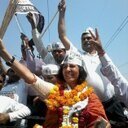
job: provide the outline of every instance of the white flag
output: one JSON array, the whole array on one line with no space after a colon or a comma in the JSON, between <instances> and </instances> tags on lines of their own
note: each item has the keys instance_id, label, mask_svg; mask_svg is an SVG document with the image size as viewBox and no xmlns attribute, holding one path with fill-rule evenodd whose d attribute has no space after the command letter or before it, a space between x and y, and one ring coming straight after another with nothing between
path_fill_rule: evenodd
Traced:
<instances>
[{"instance_id":1,"label":"white flag","mask_svg":"<svg viewBox=\"0 0 128 128\"><path fill-rule=\"evenodd\" d=\"M17 0L16 14L27 14L29 12L35 13L39 13L39 12L33 4L28 0Z\"/></svg>"}]
</instances>

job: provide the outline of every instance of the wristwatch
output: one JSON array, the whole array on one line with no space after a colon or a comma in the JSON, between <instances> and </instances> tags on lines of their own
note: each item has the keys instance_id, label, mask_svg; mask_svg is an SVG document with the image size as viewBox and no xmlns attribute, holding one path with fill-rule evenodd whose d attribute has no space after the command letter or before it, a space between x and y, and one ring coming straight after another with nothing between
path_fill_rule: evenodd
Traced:
<instances>
[{"instance_id":1,"label":"wristwatch","mask_svg":"<svg viewBox=\"0 0 128 128\"><path fill-rule=\"evenodd\" d=\"M8 66L12 66L13 62L14 62L15 58L13 55L11 60L6 62L7 67Z\"/></svg>"}]
</instances>

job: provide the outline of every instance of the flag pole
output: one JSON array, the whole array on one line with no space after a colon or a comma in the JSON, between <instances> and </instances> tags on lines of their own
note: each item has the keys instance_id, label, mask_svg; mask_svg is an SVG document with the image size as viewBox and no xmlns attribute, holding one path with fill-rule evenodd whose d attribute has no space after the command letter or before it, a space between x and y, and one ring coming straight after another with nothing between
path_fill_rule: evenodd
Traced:
<instances>
[{"instance_id":1,"label":"flag pole","mask_svg":"<svg viewBox=\"0 0 128 128\"><path fill-rule=\"evenodd\" d=\"M0 38L3 38L4 37L4 33L5 34L9 24L10 23L13 16L15 12L15 8L16 8L15 4L13 0L10 0L9 4L6 10L2 23L0 29Z\"/></svg>"},{"instance_id":2,"label":"flag pole","mask_svg":"<svg viewBox=\"0 0 128 128\"><path fill-rule=\"evenodd\" d=\"M48 29L52 23L59 11L57 9L57 11L50 22L41 35L41 39L43 37L45 33Z\"/></svg>"},{"instance_id":3,"label":"flag pole","mask_svg":"<svg viewBox=\"0 0 128 128\"><path fill-rule=\"evenodd\" d=\"M17 17L17 14L13 15L15 16L16 23L18 27L20 33L23 33L23 31L20 25L19 21Z\"/></svg>"},{"instance_id":4,"label":"flag pole","mask_svg":"<svg viewBox=\"0 0 128 128\"><path fill-rule=\"evenodd\" d=\"M48 25L45 29L41 34L41 39L43 37L45 33L49 28L55 18L59 11L58 9L55 14ZM61 3L61 0L60 1Z\"/></svg>"}]
</instances>

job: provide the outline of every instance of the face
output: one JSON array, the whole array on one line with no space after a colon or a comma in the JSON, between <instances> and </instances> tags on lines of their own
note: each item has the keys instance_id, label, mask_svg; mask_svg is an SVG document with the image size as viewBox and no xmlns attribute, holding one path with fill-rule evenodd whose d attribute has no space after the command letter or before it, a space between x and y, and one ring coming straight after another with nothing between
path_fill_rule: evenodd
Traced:
<instances>
[{"instance_id":1,"label":"face","mask_svg":"<svg viewBox=\"0 0 128 128\"><path fill-rule=\"evenodd\" d=\"M11 68L9 70L8 68L7 74L9 78L8 82L15 82L19 80L20 78Z\"/></svg>"},{"instance_id":2,"label":"face","mask_svg":"<svg viewBox=\"0 0 128 128\"><path fill-rule=\"evenodd\" d=\"M62 72L65 80L67 84L68 84L73 88L75 86L76 86L79 76L79 69L78 65L72 64L64 64L63 67Z\"/></svg>"},{"instance_id":3,"label":"face","mask_svg":"<svg viewBox=\"0 0 128 128\"><path fill-rule=\"evenodd\" d=\"M57 76L55 75L46 75L48 76L43 76L44 80L51 83L56 84L57 82Z\"/></svg>"},{"instance_id":4,"label":"face","mask_svg":"<svg viewBox=\"0 0 128 128\"><path fill-rule=\"evenodd\" d=\"M24 41L28 43L29 39L26 37L25 36Z\"/></svg>"},{"instance_id":5,"label":"face","mask_svg":"<svg viewBox=\"0 0 128 128\"><path fill-rule=\"evenodd\" d=\"M65 56L66 52L64 49L60 49L58 50L53 50L52 54L55 60L58 64L62 64L61 63L63 60Z\"/></svg>"},{"instance_id":6,"label":"face","mask_svg":"<svg viewBox=\"0 0 128 128\"><path fill-rule=\"evenodd\" d=\"M82 45L82 49L85 51L90 53L95 49L94 46L94 45L89 41L93 38L87 34L83 34L81 38Z\"/></svg>"}]
</instances>

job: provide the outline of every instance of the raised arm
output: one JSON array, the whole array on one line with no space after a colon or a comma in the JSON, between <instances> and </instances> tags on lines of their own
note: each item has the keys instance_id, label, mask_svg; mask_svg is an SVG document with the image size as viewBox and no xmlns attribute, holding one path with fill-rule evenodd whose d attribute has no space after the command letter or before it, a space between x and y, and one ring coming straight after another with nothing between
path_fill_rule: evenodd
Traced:
<instances>
[{"instance_id":1,"label":"raised arm","mask_svg":"<svg viewBox=\"0 0 128 128\"><path fill-rule=\"evenodd\" d=\"M32 85L30 86L32 86L39 92L42 97L43 98L47 98L48 95L50 91L53 87L54 85L50 83L46 82L38 77L34 74L26 67L23 65L8 53L8 52L4 46L2 41L0 38L0 56L7 62L8 62L9 65L10 63L11 68L22 78L28 83Z\"/></svg>"},{"instance_id":2,"label":"raised arm","mask_svg":"<svg viewBox=\"0 0 128 128\"><path fill-rule=\"evenodd\" d=\"M70 49L70 45L71 43L67 37L66 34L65 19L65 15L66 7L65 0L61 0L61 1L58 6L59 12L59 16L58 27L58 31L59 37L64 46L65 46L66 50L69 50Z\"/></svg>"},{"instance_id":3,"label":"raised arm","mask_svg":"<svg viewBox=\"0 0 128 128\"><path fill-rule=\"evenodd\" d=\"M43 43L39 32L38 31L37 27L34 20L34 15L35 15L37 14L28 13L27 18L29 22L31 25L32 30L32 34L33 40L37 50L41 56L43 60L45 58L48 52Z\"/></svg>"},{"instance_id":4,"label":"raised arm","mask_svg":"<svg viewBox=\"0 0 128 128\"><path fill-rule=\"evenodd\" d=\"M4 46L2 41L0 38L0 56L7 62L14 61L12 62L13 64L11 66L14 70L15 71L17 72L19 76L20 76L28 83L33 83L35 80L33 73L31 73L29 69L28 69L17 61L18 60L14 60L13 58L8 52Z\"/></svg>"},{"instance_id":5,"label":"raised arm","mask_svg":"<svg viewBox=\"0 0 128 128\"><path fill-rule=\"evenodd\" d=\"M96 36L92 35L93 37L93 38L92 42L95 43L95 46L97 50L102 66L101 71L103 75L107 77L107 78L112 84L113 85L114 85L116 96L117 94L117 98L118 96L120 100L128 107L128 82L120 72L118 69L114 64L107 54L106 55L104 48L103 50L102 44L100 40L99 35L97 29L96 30Z\"/></svg>"}]
</instances>

